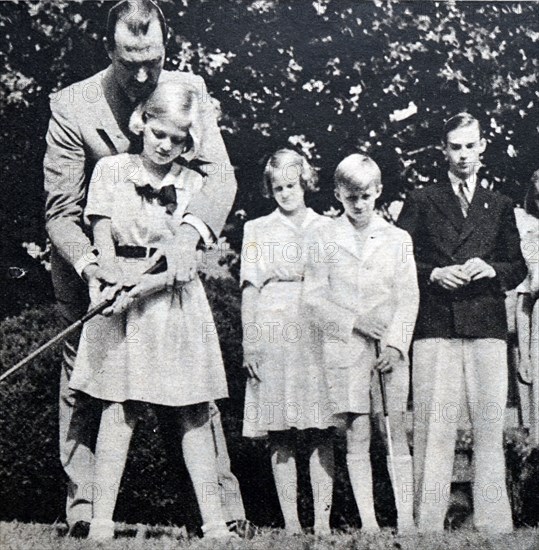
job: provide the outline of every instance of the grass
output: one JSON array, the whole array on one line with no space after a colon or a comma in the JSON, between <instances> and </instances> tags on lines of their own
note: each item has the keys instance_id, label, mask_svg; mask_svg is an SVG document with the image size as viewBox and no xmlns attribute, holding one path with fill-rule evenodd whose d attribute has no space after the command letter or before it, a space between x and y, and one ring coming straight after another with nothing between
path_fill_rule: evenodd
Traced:
<instances>
[{"instance_id":1,"label":"grass","mask_svg":"<svg viewBox=\"0 0 539 550\"><path fill-rule=\"evenodd\" d=\"M101 550L149 550L216 549L261 550L269 548L273 550L283 549L290 550L345 550L384 550L389 549L412 550L467 550L471 549L492 550L539 550L539 529L520 529L511 534L489 538L470 529L464 529L457 531L447 531L442 534L405 536L394 535L391 530L385 529L378 535L367 535L358 530L336 533L320 539L312 535L286 536L282 530L270 529L263 529L260 534L250 540L242 540L232 543L220 544L195 538L188 539L183 537L181 530L151 527L138 530L133 526L117 526L117 538L110 542L100 545L90 541L80 540L65 537L61 526L38 524L26 524L15 522L0 522L0 549L5 550L93 550L97 547Z\"/></svg>"}]
</instances>

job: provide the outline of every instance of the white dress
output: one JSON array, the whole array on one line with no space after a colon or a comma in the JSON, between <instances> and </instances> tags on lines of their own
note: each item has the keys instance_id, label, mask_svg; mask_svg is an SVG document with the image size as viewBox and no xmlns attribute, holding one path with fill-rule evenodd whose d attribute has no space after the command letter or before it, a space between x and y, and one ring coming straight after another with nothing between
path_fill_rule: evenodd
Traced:
<instances>
[{"instance_id":1,"label":"white dress","mask_svg":"<svg viewBox=\"0 0 539 550\"><path fill-rule=\"evenodd\" d=\"M249 379L247 383L244 410L243 435L247 437L265 437L269 431L316 428L324 429L330 426L334 408L327 395L327 387L321 362L313 354L317 328L304 317L301 305L303 270L308 253L304 240L307 229L328 222L328 218L319 215L310 209L301 227L296 226L277 210L269 215L245 223L241 270L241 284L250 283L259 290L253 325L246 330L246 338L257 351L260 361L259 366L261 381Z\"/></svg>"},{"instance_id":2,"label":"white dress","mask_svg":"<svg viewBox=\"0 0 539 550\"><path fill-rule=\"evenodd\" d=\"M70 386L99 399L116 402L131 400L170 406L180 406L211 401L228 396L226 378L218 339L211 311L201 282L198 277L178 290L164 290L135 302L127 312L107 318L99 316L87 322L83 329ZM122 154L101 159L96 167L91 181L85 215L110 217L113 239L117 245L159 247L173 236L172 229L181 219L190 198L203 186L202 176L187 168L183 168L181 180L176 189L177 207L172 215L159 202L146 200L136 191L136 186L142 186L148 181L139 155ZM123 270L141 273L150 266L149 260L117 257Z\"/></svg>"}]
</instances>

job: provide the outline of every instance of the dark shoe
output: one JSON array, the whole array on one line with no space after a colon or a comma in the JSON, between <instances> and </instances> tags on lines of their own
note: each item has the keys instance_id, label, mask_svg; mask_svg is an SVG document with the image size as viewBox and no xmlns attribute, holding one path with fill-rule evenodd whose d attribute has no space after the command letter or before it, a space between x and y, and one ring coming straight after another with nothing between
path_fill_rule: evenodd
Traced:
<instances>
[{"instance_id":1,"label":"dark shoe","mask_svg":"<svg viewBox=\"0 0 539 550\"><path fill-rule=\"evenodd\" d=\"M88 537L90 526L89 522L83 520L79 520L69 527L68 536L80 539L84 539Z\"/></svg>"},{"instance_id":2,"label":"dark shoe","mask_svg":"<svg viewBox=\"0 0 539 550\"><path fill-rule=\"evenodd\" d=\"M227 521L227 526L230 532L236 533L240 538L246 539L250 539L254 537L258 532L258 528L254 524L248 520L244 519L240 519L228 522Z\"/></svg>"}]
</instances>

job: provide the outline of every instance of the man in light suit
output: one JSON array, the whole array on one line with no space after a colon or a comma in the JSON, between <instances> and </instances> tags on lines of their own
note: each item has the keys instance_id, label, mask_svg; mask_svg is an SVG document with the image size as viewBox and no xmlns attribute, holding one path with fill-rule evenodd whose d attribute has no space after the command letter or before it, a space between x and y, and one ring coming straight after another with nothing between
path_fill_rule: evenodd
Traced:
<instances>
[{"instance_id":1,"label":"man in light suit","mask_svg":"<svg viewBox=\"0 0 539 550\"><path fill-rule=\"evenodd\" d=\"M486 146L478 120L466 113L460 113L445 123L444 148L450 166L446 181L412 192L406 202L397 224L413 237L420 290L420 305L413 350L414 450L414 474L416 497L416 519L420 531L443 531L452 473L457 420L466 406L472 422L474 444L474 523L477 528L488 533L508 532L512 530L511 511L506 491L503 433L508 381L507 369L505 291L514 288L526 276L526 267L520 251L520 242L511 202L508 198L485 189L476 182L481 155Z\"/></svg>"},{"instance_id":2,"label":"man in light suit","mask_svg":"<svg viewBox=\"0 0 539 550\"><path fill-rule=\"evenodd\" d=\"M44 161L45 190L47 195L46 212L46 228L52 243L51 271L55 292L62 314L68 322L73 322L88 309L88 287L118 283L115 274L100 266L98 254L89 239L83 216L89 179L96 162L102 157L130 151L137 146L128 130L129 118L138 102L148 96L161 80L174 79L188 83L198 90L203 128L201 158L209 161L204 188L191 202L189 212L177 234L178 257L168 256L169 284L186 282L192 277L196 263L196 247L201 238L208 244L220 234L233 202L236 190L236 182L203 78L190 73L163 71L167 25L160 9L152 0L123 0L110 9L105 44L111 63L109 67L85 80L74 84L51 95L51 117L46 138L47 149ZM68 386L78 343L78 334L65 344L60 393L60 457L69 481L66 513L71 536L86 536L91 517L93 448L98 422L99 409L90 397L70 391ZM230 471L226 443L223 438L218 409L214 406L212 414L218 462L221 466L220 483L224 491L225 511L228 520L244 519L244 509L237 481Z\"/></svg>"}]
</instances>

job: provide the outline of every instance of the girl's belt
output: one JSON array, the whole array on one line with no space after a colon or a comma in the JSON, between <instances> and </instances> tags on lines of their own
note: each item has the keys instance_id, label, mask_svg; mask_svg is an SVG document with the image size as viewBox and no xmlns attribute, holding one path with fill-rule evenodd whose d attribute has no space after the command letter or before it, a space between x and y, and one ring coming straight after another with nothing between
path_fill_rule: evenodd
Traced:
<instances>
[{"instance_id":1,"label":"girl's belt","mask_svg":"<svg viewBox=\"0 0 539 550\"><path fill-rule=\"evenodd\" d=\"M148 258L154 254L157 250L157 248L150 248L141 246L121 245L116 245L115 247L116 255L121 257L128 258Z\"/></svg>"},{"instance_id":2,"label":"girl's belt","mask_svg":"<svg viewBox=\"0 0 539 550\"><path fill-rule=\"evenodd\" d=\"M265 281L264 280L263 286L269 283L288 282L301 282L305 279L303 275L291 275L291 276L284 278L279 277L274 277L270 278Z\"/></svg>"}]
</instances>

